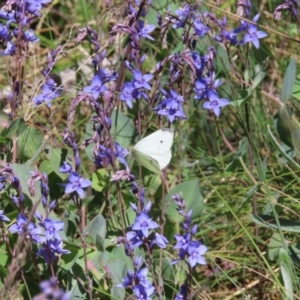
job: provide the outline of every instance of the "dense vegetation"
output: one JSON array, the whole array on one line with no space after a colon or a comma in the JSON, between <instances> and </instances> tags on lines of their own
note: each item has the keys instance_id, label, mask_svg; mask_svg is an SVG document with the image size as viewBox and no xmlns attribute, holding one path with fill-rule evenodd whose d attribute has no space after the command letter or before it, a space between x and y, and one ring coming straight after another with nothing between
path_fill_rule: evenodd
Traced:
<instances>
[{"instance_id":1,"label":"dense vegetation","mask_svg":"<svg viewBox=\"0 0 300 300\"><path fill-rule=\"evenodd\" d=\"M151 0L106 1L62 0L8 0L0 11L1 100L0 105L0 222L1 230L0 299L300 299L299 199L300 126L299 122L300 78L297 72L299 35L298 0L185 1Z\"/></svg>"}]
</instances>

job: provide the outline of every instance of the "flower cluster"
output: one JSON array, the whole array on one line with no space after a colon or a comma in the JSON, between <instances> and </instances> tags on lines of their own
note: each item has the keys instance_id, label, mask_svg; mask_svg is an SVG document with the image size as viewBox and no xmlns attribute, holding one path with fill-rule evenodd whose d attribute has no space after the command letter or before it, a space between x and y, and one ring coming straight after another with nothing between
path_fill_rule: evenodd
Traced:
<instances>
[{"instance_id":1,"label":"flower cluster","mask_svg":"<svg viewBox=\"0 0 300 300\"><path fill-rule=\"evenodd\" d=\"M135 247L139 247L143 245L147 245L150 249L156 244L161 248L166 248L168 241L164 236L152 230L159 228L158 224L150 218L149 213L151 209L152 204L151 202L145 203L145 191L143 188L139 193L139 201L138 206L133 203L130 203L131 208L135 211L136 217L133 224L129 225L132 230L126 233L126 238L122 237L118 237L118 243L125 245L126 252L129 256L132 253ZM134 192L138 191L137 184L132 183L132 189Z\"/></svg>"},{"instance_id":2,"label":"flower cluster","mask_svg":"<svg viewBox=\"0 0 300 300\"><path fill-rule=\"evenodd\" d=\"M121 284L117 284L116 286L122 288L128 288L132 289L137 299L151 299L150 296L154 293L155 289L151 282L147 279L148 268L144 268L140 269L143 263L143 258L141 257L136 257L133 262L134 266L134 272L130 270L127 271L127 275L123 280Z\"/></svg>"},{"instance_id":3,"label":"flower cluster","mask_svg":"<svg viewBox=\"0 0 300 300\"><path fill-rule=\"evenodd\" d=\"M33 296L33 300L50 299L62 300L66 300L70 299L71 293L72 292L69 292L65 293L61 288L60 290L58 283L58 279L55 277L51 277L49 281L45 280L40 283L40 289L43 291L38 295L34 297Z\"/></svg>"},{"instance_id":4,"label":"flower cluster","mask_svg":"<svg viewBox=\"0 0 300 300\"><path fill-rule=\"evenodd\" d=\"M154 75L148 74L142 74L141 70L137 69L134 69L130 63L126 61L127 69L133 73L133 77L132 81L124 83L122 91L120 95L120 100L124 101L127 105L128 107L132 108L133 104L132 103L133 100L137 100L142 98L146 100L150 99L149 98L148 95L146 91L151 91L151 85L148 83L152 80L153 76ZM141 63L145 60L145 56L141 58Z\"/></svg>"},{"instance_id":5,"label":"flower cluster","mask_svg":"<svg viewBox=\"0 0 300 300\"><path fill-rule=\"evenodd\" d=\"M0 24L0 40L2 45L6 48L0 51L0 55L14 55L16 50L16 43L27 42L35 42L39 40L35 35L33 31L30 27L31 25L40 14L41 9L53 0L45 0L41 1L31 0L24 1L14 1L13 9L6 10L2 9L0 11L0 20L6 22L5 25ZM13 24L14 26L10 26Z\"/></svg>"},{"instance_id":6,"label":"flower cluster","mask_svg":"<svg viewBox=\"0 0 300 300\"><path fill-rule=\"evenodd\" d=\"M198 228L197 224L193 226L191 221L192 209L188 212L185 211L186 205L184 199L179 195L174 195L172 197L177 205L177 209L178 213L184 217L184 221L182 225L184 231L183 235L176 234L175 238L177 242L173 249L178 250L179 259L173 260L172 264L178 263L179 261L186 260L191 268L195 267L197 263L198 264L205 265L206 261L203 255L207 252L207 247L203 245L200 241L192 239L197 232Z\"/></svg>"}]
</instances>

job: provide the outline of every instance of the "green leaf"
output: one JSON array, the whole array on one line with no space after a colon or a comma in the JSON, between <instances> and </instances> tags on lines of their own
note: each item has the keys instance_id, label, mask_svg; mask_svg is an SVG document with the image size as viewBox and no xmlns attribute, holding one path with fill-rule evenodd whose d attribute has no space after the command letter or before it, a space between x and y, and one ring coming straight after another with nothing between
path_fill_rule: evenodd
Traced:
<instances>
[{"instance_id":1,"label":"green leaf","mask_svg":"<svg viewBox=\"0 0 300 300\"><path fill-rule=\"evenodd\" d=\"M291 112L288 106L284 104L284 106L280 108L278 112L275 116L276 119L277 117L277 122L276 126L278 135L281 141L291 148L293 148L293 144L292 140L291 129L292 124L290 118L291 120Z\"/></svg>"},{"instance_id":2,"label":"green leaf","mask_svg":"<svg viewBox=\"0 0 300 300\"><path fill-rule=\"evenodd\" d=\"M293 292L294 291L293 286L293 267L292 262L289 255L286 251L285 249L281 248L279 251L279 259L280 269L285 289L284 291L285 295L284 299L287 300L292 300L294 299Z\"/></svg>"},{"instance_id":3,"label":"green leaf","mask_svg":"<svg viewBox=\"0 0 300 300\"><path fill-rule=\"evenodd\" d=\"M280 234L278 232L274 232L268 244L268 258L272 261L276 261L279 255L279 250L282 249L283 245Z\"/></svg>"},{"instance_id":4,"label":"green leaf","mask_svg":"<svg viewBox=\"0 0 300 300\"><path fill-rule=\"evenodd\" d=\"M68 175L64 173L59 172L60 167L63 165L63 161L67 161L67 156L71 156L71 151L70 153L67 149L55 148L50 148L49 150L50 160L52 167L53 171L61 178L64 180L65 179L69 176Z\"/></svg>"},{"instance_id":5,"label":"green leaf","mask_svg":"<svg viewBox=\"0 0 300 300\"><path fill-rule=\"evenodd\" d=\"M1 136L0 137L0 142L1 144L6 143L8 143L10 140L11 139Z\"/></svg>"},{"instance_id":6,"label":"green leaf","mask_svg":"<svg viewBox=\"0 0 300 300\"><path fill-rule=\"evenodd\" d=\"M100 192L102 191L105 186L107 186L107 181L105 176L106 174L106 170L104 169L98 169L98 170L92 173L92 188L97 191Z\"/></svg>"},{"instance_id":7,"label":"green leaf","mask_svg":"<svg viewBox=\"0 0 300 300\"><path fill-rule=\"evenodd\" d=\"M31 199L33 203L34 203L40 199L41 195L40 189L38 183L35 183L35 188L36 194L33 196L30 195L28 187L28 182L31 176L31 172L36 170L32 167L26 165L14 163L9 165L13 170L15 175L19 178L20 184L21 184L23 193L27 195L29 199Z\"/></svg>"},{"instance_id":8,"label":"green leaf","mask_svg":"<svg viewBox=\"0 0 300 300\"><path fill-rule=\"evenodd\" d=\"M289 65L284 76L282 90L281 97L281 101L285 103L286 102L289 100L292 95L295 81L296 75L296 63L294 58L291 58Z\"/></svg>"},{"instance_id":9,"label":"green leaf","mask_svg":"<svg viewBox=\"0 0 300 300\"><path fill-rule=\"evenodd\" d=\"M6 134L6 137L12 139L12 138L20 136L25 130L27 125L26 124L23 118L20 118L12 122Z\"/></svg>"},{"instance_id":10,"label":"green leaf","mask_svg":"<svg viewBox=\"0 0 300 300\"><path fill-rule=\"evenodd\" d=\"M192 217L199 216L203 208L203 198L200 191L200 186L198 180L194 180L190 181L186 181L176 186L172 189L164 199L164 204L167 208L166 213L171 222L177 223L182 221L182 216L177 213L175 201L170 198L176 194L180 194L184 198L186 203L186 207L188 211L192 209Z\"/></svg>"},{"instance_id":11,"label":"green leaf","mask_svg":"<svg viewBox=\"0 0 300 300\"><path fill-rule=\"evenodd\" d=\"M117 141L123 147L128 147L130 144L135 132L135 127L133 124L131 119L130 119L120 111L114 110L111 117L112 119L112 126L110 131L115 141Z\"/></svg>"},{"instance_id":12,"label":"green leaf","mask_svg":"<svg viewBox=\"0 0 300 300\"><path fill-rule=\"evenodd\" d=\"M35 152L38 150L41 145L43 140L43 136L41 132L34 127L30 126L27 126L24 132L19 136L18 141L18 147L19 155L28 159L34 156Z\"/></svg>"},{"instance_id":13,"label":"green leaf","mask_svg":"<svg viewBox=\"0 0 300 300\"><path fill-rule=\"evenodd\" d=\"M263 226L272 229L278 230L278 226L277 226L275 218L269 215L255 214L251 214L250 216L255 223ZM300 222L293 221L285 219L279 218L279 227L280 225L282 231L295 232L300 232Z\"/></svg>"},{"instance_id":14,"label":"green leaf","mask_svg":"<svg viewBox=\"0 0 300 300\"><path fill-rule=\"evenodd\" d=\"M10 118L8 114L2 111L0 111L0 131L2 131L4 129L10 128L9 127L11 123L11 122Z\"/></svg>"},{"instance_id":15,"label":"green leaf","mask_svg":"<svg viewBox=\"0 0 300 300\"><path fill-rule=\"evenodd\" d=\"M39 167L40 172L44 172L45 173L48 175L54 171L52 166L51 162L47 160L43 160Z\"/></svg>"},{"instance_id":16,"label":"green leaf","mask_svg":"<svg viewBox=\"0 0 300 300\"><path fill-rule=\"evenodd\" d=\"M103 217L102 215L97 215L95 218L88 223L84 230L85 235L91 236L96 244L97 247L97 243L99 247L98 250L103 250L104 246L104 242L106 235L107 230L106 225L106 221Z\"/></svg>"}]
</instances>

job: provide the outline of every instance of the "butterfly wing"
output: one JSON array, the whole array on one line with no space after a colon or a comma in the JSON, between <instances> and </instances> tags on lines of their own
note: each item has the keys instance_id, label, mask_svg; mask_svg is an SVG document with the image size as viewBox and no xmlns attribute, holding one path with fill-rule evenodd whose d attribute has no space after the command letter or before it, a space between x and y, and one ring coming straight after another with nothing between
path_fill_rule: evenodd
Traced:
<instances>
[{"instance_id":1,"label":"butterfly wing","mask_svg":"<svg viewBox=\"0 0 300 300\"><path fill-rule=\"evenodd\" d=\"M137 161L145 167L152 171L156 173L160 173L160 170L164 168L168 165L170 161L172 156L171 152L171 148L173 141L174 135L174 131L170 129L161 129L144 138L135 145L133 149L133 153Z\"/></svg>"}]
</instances>

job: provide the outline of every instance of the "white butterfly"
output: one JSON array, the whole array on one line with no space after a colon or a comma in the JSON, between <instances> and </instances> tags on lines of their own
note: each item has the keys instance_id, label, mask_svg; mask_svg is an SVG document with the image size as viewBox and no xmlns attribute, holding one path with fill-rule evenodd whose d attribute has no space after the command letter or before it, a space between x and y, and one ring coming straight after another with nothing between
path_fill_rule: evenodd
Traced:
<instances>
[{"instance_id":1,"label":"white butterfly","mask_svg":"<svg viewBox=\"0 0 300 300\"><path fill-rule=\"evenodd\" d=\"M171 129L160 129L139 141L133 148L132 152L134 157L137 161L139 163L151 171L160 174L162 169L164 169L169 163L172 157L171 148L173 142L174 136L174 131Z\"/></svg>"}]
</instances>

